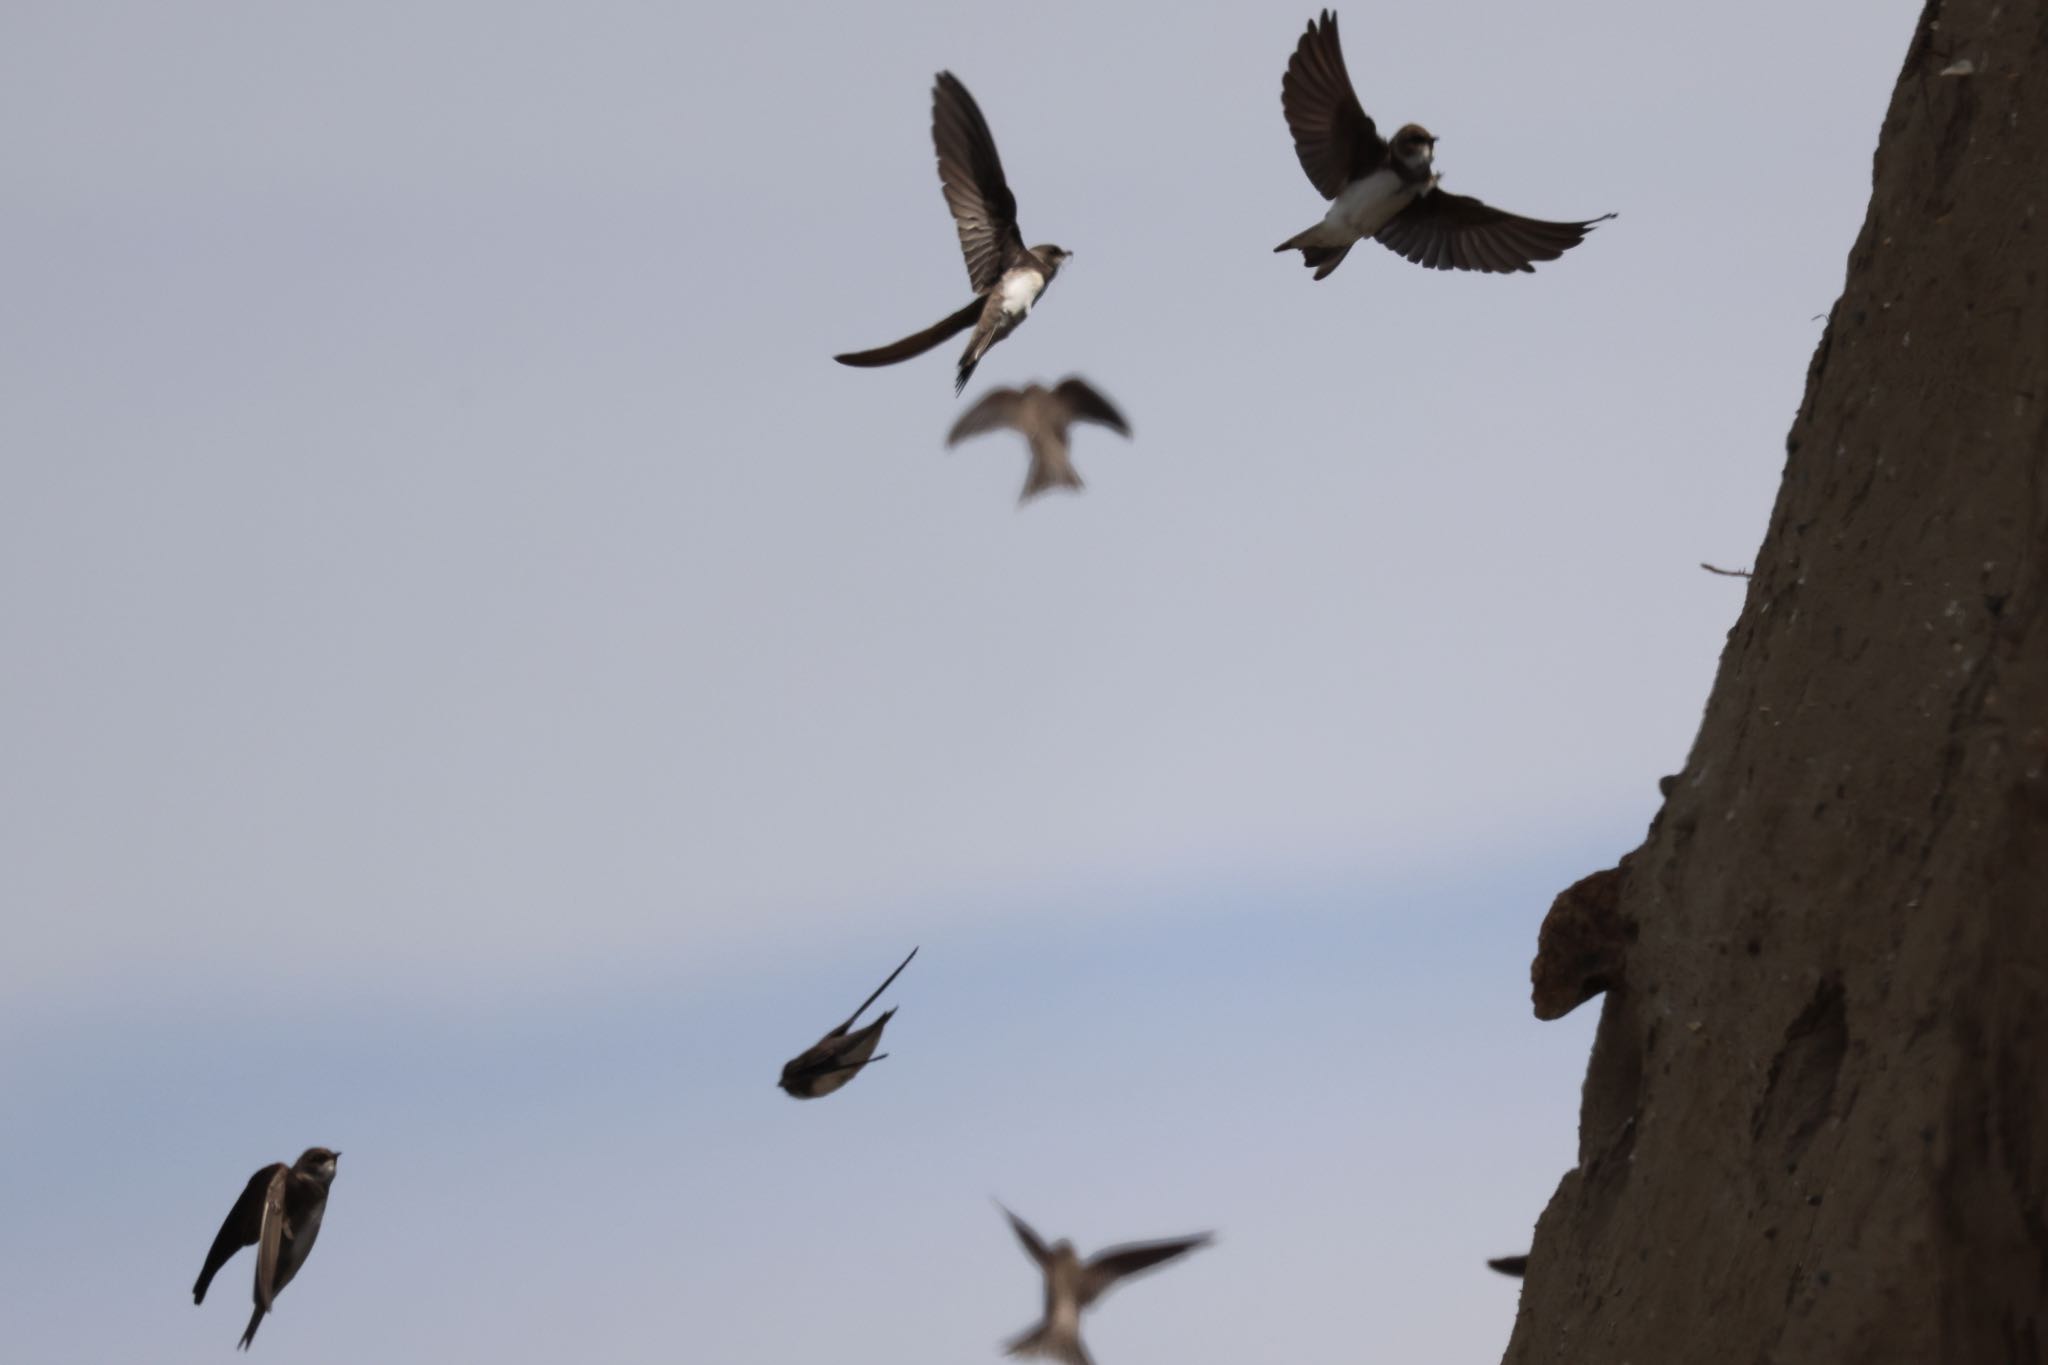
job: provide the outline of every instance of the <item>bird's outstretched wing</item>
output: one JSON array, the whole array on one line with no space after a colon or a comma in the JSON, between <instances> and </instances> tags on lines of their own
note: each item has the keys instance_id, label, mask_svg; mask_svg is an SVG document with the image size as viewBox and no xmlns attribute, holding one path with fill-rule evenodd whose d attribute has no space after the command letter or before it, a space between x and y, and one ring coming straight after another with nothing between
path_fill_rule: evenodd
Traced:
<instances>
[{"instance_id":1,"label":"bird's outstretched wing","mask_svg":"<svg viewBox=\"0 0 2048 1365\"><path fill-rule=\"evenodd\" d=\"M945 199L954 217L972 286L980 294L994 287L1010 254L1024 248L1017 222L1015 197L1008 187L991 132L979 108L964 84L949 72L939 72L934 88L933 137Z\"/></svg>"},{"instance_id":2,"label":"bird's outstretched wing","mask_svg":"<svg viewBox=\"0 0 2048 1365\"><path fill-rule=\"evenodd\" d=\"M984 309L984 302L978 295L957 312L924 330L893 343L866 351L840 354L833 357L839 364L866 368L891 365L924 353L975 324Z\"/></svg>"},{"instance_id":3,"label":"bird's outstretched wing","mask_svg":"<svg viewBox=\"0 0 2048 1365\"><path fill-rule=\"evenodd\" d=\"M998 1207L1005 1215L1026 1251L1039 1266L1044 1267L1050 1259L1050 1254L1046 1246L1030 1225L998 1202Z\"/></svg>"},{"instance_id":4,"label":"bird's outstretched wing","mask_svg":"<svg viewBox=\"0 0 2048 1365\"><path fill-rule=\"evenodd\" d=\"M281 1162L263 1168L253 1174L223 1222L208 1252L201 1272L193 1288L194 1304L202 1303L211 1281L223 1265L241 1248L256 1244L259 1239L264 1201L273 1177L286 1169Z\"/></svg>"},{"instance_id":5,"label":"bird's outstretched wing","mask_svg":"<svg viewBox=\"0 0 2048 1365\"><path fill-rule=\"evenodd\" d=\"M956 445L968 437L1014 426L1024 399L1020 391L1010 388L997 388L989 391L963 413L950 430L947 437L947 446Z\"/></svg>"},{"instance_id":6,"label":"bird's outstretched wing","mask_svg":"<svg viewBox=\"0 0 2048 1365\"><path fill-rule=\"evenodd\" d=\"M1387 158L1387 145L1360 104L1345 67L1335 13L1325 10L1318 21L1311 22L1290 60L1283 81L1283 110L1304 172L1324 198L1335 200L1349 183L1380 167Z\"/></svg>"},{"instance_id":7,"label":"bird's outstretched wing","mask_svg":"<svg viewBox=\"0 0 2048 1365\"><path fill-rule=\"evenodd\" d=\"M1213 1234L1205 1233L1187 1237L1112 1247L1092 1257L1084 1268L1079 1289L1079 1302L1085 1308L1123 1278L1142 1272L1211 1242Z\"/></svg>"},{"instance_id":8,"label":"bird's outstretched wing","mask_svg":"<svg viewBox=\"0 0 2048 1365\"><path fill-rule=\"evenodd\" d=\"M1106 426L1127 437L1131 434L1128 424L1118 409L1103 395L1077 376L1064 379L1054 389L1055 396L1065 408L1071 420L1084 420Z\"/></svg>"},{"instance_id":9,"label":"bird's outstretched wing","mask_svg":"<svg viewBox=\"0 0 2048 1365\"><path fill-rule=\"evenodd\" d=\"M918 948L914 947L902 962L847 1020L832 1031L829 1037L845 1035L859 1017L889 986L916 955Z\"/></svg>"},{"instance_id":10,"label":"bird's outstretched wing","mask_svg":"<svg viewBox=\"0 0 2048 1365\"><path fill-rule=\"evenodd\" d=\"M1398 213L1376 234L1376 240L1407 260L1434 269L1508 273L1533 271L1534 263L1554 260L1584 240L1594 225L1615 216L1611 214L1581 222L1554 222L1523 217L1492 207L1475 198L1432 189Z\"/></svg>"}]
</instances>

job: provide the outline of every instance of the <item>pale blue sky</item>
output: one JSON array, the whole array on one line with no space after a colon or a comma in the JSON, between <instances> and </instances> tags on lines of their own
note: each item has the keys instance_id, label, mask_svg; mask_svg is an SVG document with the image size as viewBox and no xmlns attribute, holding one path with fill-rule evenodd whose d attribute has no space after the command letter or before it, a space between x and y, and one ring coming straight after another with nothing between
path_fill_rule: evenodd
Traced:
<instances>
[{"instance_id":1,"label":"pale blue sky","mask_svg":"<svg viewBox=\"0 0 2048 1365\"><path fill-rule=\"evenodd\" d=\"M1621 216L1561 262L1513 279L1439 275L1365 246L1323 284L1270 247L1320 215L1279 116L1278 79L1311 8L1267 3L791 6L12 3L0 19L0 622L0 1170L0 1357L37 1361L217 1359L246 1316L241 1262L197 1311L187 1290L214 1227L251 1169L319 1142L346 1152L321 1246L256 1345L292 1361L990 1359L1038 1300L989 1196L1084 1245L1216 1227L1218 1246L1116 1295L1089 1325L1100 1365L1280 1358L1493 1359L1515 1298L1480 1262L1516 1249L1568 1163L1590 1019L1530 1021L1525 968L1549 896L1634 843L1686 749L1743 587L1695 564L1745 564L1763 529L1804 370L1866 202L1870 151L1917 5L1901 0L1669 9L1612 0L1343 8L1350 70L1381 123L1428 122L1447 186L1541 217ZM1086 493L1014 509L1024 453L995 437L947 454L952 353L870 373L828 359L920 328L967 297L927 138L932 72L962 76L991 120L1029 237L1077 255L971 389L1084 372L1129 413L1137 439L1078 434ZM771 1087L781 1062L849 1010L915 942L885 1063L831 1100L798 1106Z\"/></svg>"}]
</instances>

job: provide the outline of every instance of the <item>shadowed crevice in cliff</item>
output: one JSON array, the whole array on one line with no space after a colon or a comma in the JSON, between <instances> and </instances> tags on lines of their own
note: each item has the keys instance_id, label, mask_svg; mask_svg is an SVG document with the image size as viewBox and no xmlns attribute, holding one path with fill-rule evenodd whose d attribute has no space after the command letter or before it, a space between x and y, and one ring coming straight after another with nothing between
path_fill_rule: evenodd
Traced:
<instances>
[{"instance_id":1,"label":"shadowed crevice in cliff","mask_svg":"<svg viewBox=\"0 0 2048 1365\"><path fill-rule=\"evenodd\" d=\"M1824 979L1799 1015L1787 1029L1784 1044L1770 1065L1765 1091L1751 1124L1752 1138L1766 1161L1778 1152L1787 1172L1795 1170L1811 1141L1828 1117L1848 1045L1844 992L1839 978Z\"/></svg>"}]
</instances>

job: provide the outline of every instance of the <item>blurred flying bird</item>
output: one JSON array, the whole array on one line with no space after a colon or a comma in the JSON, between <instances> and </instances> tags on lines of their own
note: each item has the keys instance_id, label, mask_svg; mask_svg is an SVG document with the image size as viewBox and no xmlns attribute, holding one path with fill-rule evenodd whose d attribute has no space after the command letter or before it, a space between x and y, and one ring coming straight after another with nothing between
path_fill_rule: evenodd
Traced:
<instances>
[{"instance_id":1,"label":"blurred flying bird","mask_svg":"<svg viewBox=\"0 0 2048 1365\"><path fill-rule=\"evenodd\" d=\"M882 1013L873 1023L849 1033L856 1020L886 990L916 954L916 947L849 1018L784 1066L778 1085L795 1099L810 1099L830 1094L848 1083L864 1066L889 1054L874 1055L884 1029L895 1012L894 1007Z\"/></svg>"},{"instance_id":2,"label":"blurred flying bird","mask_svg":"<svg viewBox=\"0 0 2048 1365\"><path fill-rule=\"evenodd\" d=\"M1490 1259L1487 1263L1489 1267L1503 1274L1519 1278L1524 1276L1529 1258L1527 1254Z\"/></svg>"},{"instance_id":3,"label":"blurred flying bird","mask_svg":"<svg viewBox=\"0 0 2048 1365\"><path fill-rule=\"evenodd\" d=\"M202 1303L210 1283L222 1266L242 1247L258 1246L254 1280L254 1309L238 1347L247 1350L276 1295L290 1283L310 1253L319 1231L339 1154L321 1146L306 1149L291 1167L278 1163L264 1167L252 1176L216 1234L193 1290L194 1304Z\"/></svg>"},{"instance_id":4,"label":"blurred flying bird","mask_svg":"<svg viewBox=\"0 0 2048 1365\"><path fill-rule=\"evenodd\" d=\"M1615 215L1582 222L1552 222L1521 217L1439 189L1432 161L1437 138L1417 123L1402 126L1389 145L1360 105L1344 64L1335 13L1325 10L1300 39L1283 79L1283 110L1304 172L1330 205L1324 219L1275 248L1276 252L1299 250L1319 281L1334 271L1357 240L1371 237L1408 260L1431 268L1503 273L1533 270L1533 263L1553 260L1582 241L1593 225Z\"/></svg>"},{"instance_id":5,"label":"blurred flying bird","mask_svg":"<svg viewBox=\"0 0 2048 1365\"><path fill-rule=\"evenodd\" d=\"M1022 1219L999 1204L1023 1246L1044 1275L1045 1305L1041 1321L1006 1344L1007 1355L1048 1357L1072 1365L1094 1365L1080 1338L1080 1314L1120 1281L1210 1243L1214 1234L1206 1233L1186 1237L1112 1247L1083 1262L1068 1241L1061 1240L1048 1247Z\"/></svg>"},{"instance_id":6,"label":"blurred flying bird","mask_svg":"<svg viewBox=\"0 0 2048 1365\"><path fill-rule=\"evenodd\" d=\"M1069 458L1068 427L1076 420L1099 423L1129 438L1130 428L1118 410L1098 391L1078 377L1070 376L1050 389L1034 383L1023 389L999 388L989 391L956 422L946 440L950 448L967 437L1007 427L1025 435L1032 455L1019 504L1052 487L1083 488L1083 484Z\"/></svg>"},{"instance_id":7,"label":"blurred flying bird","mask_svg":"<svg viewBox=\"0 0 2048 1365\"><path fill-rule=\"evenodd\" d=\"M1049 244L1026 248L1016 221L1016 202L1006 180L989 127L969 91L951 72L940 72L934 90L933 136L944 195L954 218L975 298L956 312L925 330L883 347L835 356L840 363L858 367L888 366L919 355L972 326L973 334L956 367L956 394L962 390L984 354L1018 327L1071 253Z\"/></svg>"}]
</instances>

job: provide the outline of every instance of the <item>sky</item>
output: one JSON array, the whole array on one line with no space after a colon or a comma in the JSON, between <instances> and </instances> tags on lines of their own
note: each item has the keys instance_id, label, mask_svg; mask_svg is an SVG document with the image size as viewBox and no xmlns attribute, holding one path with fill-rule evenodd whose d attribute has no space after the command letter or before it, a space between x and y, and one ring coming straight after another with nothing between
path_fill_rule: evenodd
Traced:
<instances>
[{"instance_id":1,"label":"sky","mask_svg":"<svg viewBox=\"0 0 2048 1365\"><path fill-rule=\"evenodd\" d=\"M1323 283L1271 247L1322 215L1279 115L1279 76L1311 10L1267 3L944 5L10 3L0 18L0 672L0 1357L38 1362L220 1359L246 1317L246 1255L195 1310L187 1286L248 1173L318 1143L344 1152L320 1246L256 1342L289 1361L988 1359L1038 1311L1038 1285L990 1200L1083 1247L1214 1228L1217 1244L1107 1299L1087 1327L1099 1365L1281 1358L1497 1359L1516 1296L1482 1261L1517 1250L1568 1166L1593 1011L1535 1024L1526 969L1550 897L1635 844L1689 744L1743 586L1697 566L1745 566L1764 528L1807 363L1863 215L1878 126L1918 8L1911 0L1655 7L1603 0L1342 9L1349 70L1381 127L1427 122L1446 187L1542 218L1619 214L1563 260L1510 279L1425 272L1367 243ZM1128 414L1135 438L1076 432L1084 492L1018 505L1022 443L992 435L948 453L953 348L880 372L829 361L927 325L969 297L929 145L931 78L960 74L992 124L1027 236L1076 254L969 390L1084 373ZM839 1021L915 943L882 1062L835 1097L797 1105L772 1087L781 1063Z\"/></svg>"}]
</instances>

